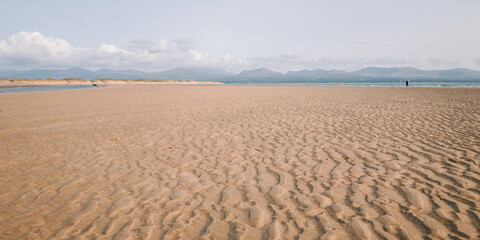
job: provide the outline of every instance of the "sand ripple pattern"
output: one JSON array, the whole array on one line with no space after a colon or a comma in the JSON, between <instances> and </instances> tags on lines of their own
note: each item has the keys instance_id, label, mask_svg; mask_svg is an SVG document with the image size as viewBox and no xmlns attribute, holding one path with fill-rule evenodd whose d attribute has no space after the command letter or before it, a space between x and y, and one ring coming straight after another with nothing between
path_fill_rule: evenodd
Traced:
<instances>
[{"instance_id":1,"label":"sand ripple pattern","mask_svg":"<svg viewBox=\"0 0 480 240\"><path fill-rule=\"evenodd\" d=\"M98 89L0 95L0 239L476 239L480 238L480 89L349 88L315 87L149 86L112 86Z\"/></svg>"}]
</instances>

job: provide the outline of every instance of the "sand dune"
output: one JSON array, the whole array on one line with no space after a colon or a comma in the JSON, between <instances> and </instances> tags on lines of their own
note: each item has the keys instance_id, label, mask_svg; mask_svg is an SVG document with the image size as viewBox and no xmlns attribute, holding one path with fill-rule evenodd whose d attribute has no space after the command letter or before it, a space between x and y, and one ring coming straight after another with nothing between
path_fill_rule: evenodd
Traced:
<instances>
[{"instance_id":1,"label":"sand dune","mask_svg":"<svg viewBox=\"0 0 480 240\"><path fill-rule=\"evenodd\" d=\"M96 84L97 85L151 85L163 85L167 84L169 85L173 84L186 85L224 85L224 83L212 81L181 80L146 80L140 79L134 80L112 79L89 80L75 79L70 79L65 79L0 79L0 88L9 87L15 87L38 86L47 86L70 85L81 85L79 86Z\"/></svg>"},{"instance_id":2,"label":"sand dune","mask_svg":"<svg viewBox=\"0 0 480 240\"><path fill-rule=\"evenodd\" d=\"M0 94L0 239L338 239L480 239L480 89L295 87L167 86L111 86L97 89Z\"/></svg>"}]
</instances>

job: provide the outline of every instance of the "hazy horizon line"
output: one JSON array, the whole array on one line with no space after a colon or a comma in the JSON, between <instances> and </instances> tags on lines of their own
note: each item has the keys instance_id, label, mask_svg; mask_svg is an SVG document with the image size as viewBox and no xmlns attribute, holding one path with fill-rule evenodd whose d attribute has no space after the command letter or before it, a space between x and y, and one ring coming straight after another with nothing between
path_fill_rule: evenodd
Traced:
<instances>
[{"instance_id":1,"label":"hazy horizon line","mask_svg":"<svg viewBox=\"0 0 480 240\"><path fill-rule=\"evenodd\" d=\"M267 67L262 67L246 68L239 71L231 71L224 68L211 66L202 67L194 66L180 66L176 67L166 68L155 70L144 70L137 68L107 68L109 67L103 68L83 67L75 66L69 67L55 67L35 68L31 68L20 70L19 69L7 68L0 69L0 71L7 71L26 72L34 70L58 70L81 69L86 70L94 72L102 70L119 71L129 71L127 70L149 73L161 72L176 69L203 69L220 70L234 74L238 74L244 72L264 69L275 72L284 74L288 72L307 71L321 70L328 71L343 71L348 73L352 73L358 71L369 68L388 69L403 69L408 68L415 69L423 71L444 71L460 69L472 71L480 72L480 70L463 67L440 68L430 69L421 68L412 66L390 66L386 67L382 66L368 66L360 68L353 70L342 69L336 68L300 68L296 70L278 71L280 70L271 69Z\"/></svg>"}]
</instances>

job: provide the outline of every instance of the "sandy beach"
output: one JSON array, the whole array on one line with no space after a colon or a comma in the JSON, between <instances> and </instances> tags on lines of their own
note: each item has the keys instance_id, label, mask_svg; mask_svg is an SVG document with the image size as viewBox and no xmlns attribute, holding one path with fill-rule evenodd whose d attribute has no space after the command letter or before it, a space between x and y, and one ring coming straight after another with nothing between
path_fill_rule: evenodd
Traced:
<instances>
[{"instance_id":1,"label":"sandy beach","mask_svg":"<svg viewBox=\"0 0 480 240\"><path fill-rule=\"evenodd\" d=\"M113 85L100 88L61 91L0 94L0 239L480 239L480 89L442 88L324 87L185 86L151 85Z\"/></svg>"}]
</instances>

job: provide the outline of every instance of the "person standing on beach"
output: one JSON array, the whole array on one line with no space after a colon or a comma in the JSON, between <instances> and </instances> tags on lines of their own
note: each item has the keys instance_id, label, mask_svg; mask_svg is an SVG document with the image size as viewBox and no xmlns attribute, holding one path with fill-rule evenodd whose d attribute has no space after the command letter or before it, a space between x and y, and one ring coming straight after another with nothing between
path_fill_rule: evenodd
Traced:
<instances>
[{"instance_id":1,"label":"person standing on beach","mask_svg":"<svg viewBox=\"0 0 480 240\"><path fill-rule=\"evenodd\" d=\"M406 83L406 87L408 87L409 83L407 79Z\"/></svg>"}]
</instances>

